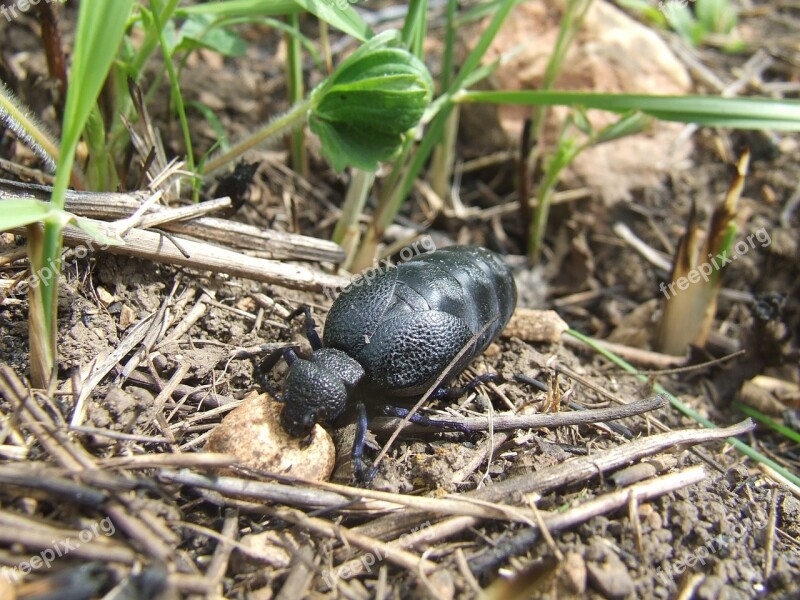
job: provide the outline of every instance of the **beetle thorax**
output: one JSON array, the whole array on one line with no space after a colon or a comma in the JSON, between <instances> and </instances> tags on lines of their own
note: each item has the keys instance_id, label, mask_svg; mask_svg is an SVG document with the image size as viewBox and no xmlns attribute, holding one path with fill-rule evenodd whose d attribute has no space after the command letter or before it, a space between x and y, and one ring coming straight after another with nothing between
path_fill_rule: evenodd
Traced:
<instances>
[{"instance_id":1,"label":"beetle thorax","mask_svg":"<svg viewBox=\"0 0 800 600\"><path fill-rule=\"evenodd\" d=\"M299 437L304 437L310 434L316 423L335 419L343 412L347 405L350 394L364 375L364 370L358 362L342 351L331 348L322 348L314 352L309 360L297 359L291 366L285 383L284 396L285 405L281 417L283 427L290 434Z\"/></svg>"}]
</instances>

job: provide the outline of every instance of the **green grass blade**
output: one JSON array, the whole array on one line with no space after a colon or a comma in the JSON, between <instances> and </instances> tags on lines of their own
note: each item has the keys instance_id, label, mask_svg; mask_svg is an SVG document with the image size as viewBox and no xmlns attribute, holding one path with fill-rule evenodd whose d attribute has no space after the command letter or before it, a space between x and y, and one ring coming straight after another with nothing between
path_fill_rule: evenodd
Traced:
<instances>
[{"instance_id":1,"label":"green grass blade","mask_svg":"<svg viewBox=\"0 0 800 600\"><path fill-rule=\"evenodd\" d=\"M421 59L424 59L424 50L423 46L427 32L427 22L428 4L427 0L410 0L401 35L404 45L412 54Z\"/></svg>"},{"instance_id":2,"label":"green grass blade","mask_svg":"<svg viewBox=\"0 0 800 600\"><path fill-rule=\"evenodd\" d=\"M326 0L294 0L298 6L313 14L323 21L362 42L371 38L374 34L369 26L348 3L342 7L343 1L333 2Z\"/></svg>"},{"instance_id":3,"label":"green grass blade","mask_svg":"<svg viewBox=\"0 0 800 600\"><path fill-rule=\"evenodd\" d=\"M224 127L215 111L210 107L204 103L198 100L189 100L186 104L188 108L192 108L201 114L213 131L222 151L226 151L231 147Z\"/></svg>"},{"instance_id":4,"label":"green grass blade","mask_svg":"<svg viewBox=\"0 0 800 600\"><path fill-rule=\"evenodd\" d=\"M163 24L160 19L161 5L160 0L151 0L151 5L153 9L154 24L158 32L158 38L164 58L165 66L169 77L172 96L178 115L185 146L187 161L187 167L190 172L194 172L195 166L194 153L188 121L179 82L179 78L174 66L172 51L165 36ZM199 189L199 180L192 186L195 190L195 200Z\"/></svg>"},{"instance_id":5,"label":"green grass blade","mask_svg":"<svg viewBox=\"0 0 800 600\"><path fill-rule=\"evenodd\" d=\"M63 192L66 188L77 145L85 125L110 70L120 44L134 0L82 0L77 26L69 88L65 105L60 157L54 189L53 200L57 207L63 208Z\"/></svg>"},{"instance_id":6,"label":"green grass blade","mask_svg":"<svg viewBox=\"0 0 800 600\"><path fill-rule=\"evenodd\" d=\"M735 400L732 404L733 408L748 416L753 418L782 435L788 439L796 443L800 443L800 433L782 424L775 421L754 408Z\"/></svg>"},{"instance_id":7,"label":"green grass blade","mask_svg":"<svg viewBox=\"0 0 800 600\"><path fill-rule=\"evenodd\" d=\"M662 27L666 26L666 20L664 14L649 0L618 0L617 4L626 9L635 13L639 18Z\"/></svg>"},{"instance_id":8,"label":"green grass blade","mask_svg":"<svg viewBox=\"0 0 800 600\"><path fill-rule=\"evenodd\" d=\"M0 231L6 231L40 221L44 221L49 217L52 207L50 203L28 198L13 199L3 200L0 206L2 209L2 217L0 217Z\"/></svg>"},{"instance_id":9,"label":"green grass blade","mask_svg":"<svg viewBox=\"0 0 800 600\"><path fill-rule=\"evenodd\" d=\"M295 0L226 0L228 1L205 2L179 8L176 12L176 16L181 17L192 15L210 15L220 17L248 17L271 16L281 16L300 12L304 10Z\"/></svg>"},{"instance_id":10,"label":"green grass blade","mask_svg":"<svg viewBox=\"0 0 800 600\"><path fill-rule=\"evenodd\" d=\"M83 0L79 9L69 86L65 105L60 153L51 200L52 208L63 212L65 193L69 183L76 149L90 114L95 108L97 99L110 71L121 42L133 4L133 0ZM30 289L29 302L29 331L31 354L31 379L34 386L41 387L46 386L52 374L56 356L56 324L58 291L62 242L63 219L48 218L42 232L35 224L28 227L31 267L34 273L46 268L53 272L52 277L41 280L41 285Z\"/></svg>"},{"instance_id":11,"label":"green grass blade","mask_svg":"<svg viewBox=\"0 0 800 600\"><path fill-rule=\"evenodd\" d=\"M286 60L287 84L290 104L297 104L303 100L305 93L303 74L303 55L299 37L290 33L284 33L284 40L287 56ZM303 127L297 127L290 133L291 145L291 164L295 172L307 180L309 173L308 157L305 148L305 132ZM293 30L300 31L300 18L296 14L287 16L287 23Z\"/></svg>"},{"instance_id":12,"label":"green grass blade","mask_svg":"<svg viewBox=\"0 0 800 600\"><path fill-rule=\"evenodd\" d=\"M800 477L785 468L743 442L735 438L728 438L726 441L736 447L740 452L771 469L777 474L796 486L800 486ZM635 374L638 379L644 383L649 381L647 376L639 373L637 369L626 361L610 351L595 343L593 339L573 329L569 329L567 333L586 344L613 363L630 373ZM695 421L708 428L718 428L715 424L701 415L674 396L659 384L653 384L654 390L667 395L672 406Z\"/></svg>"},{"instance_id":13,"label":"green grass blade","mask_svg":"<svg viewBox=\"0 0 800 600\"><path fill-rule=\"evenodd\" d=\"M492 20L483 32L477 43L464 62L461 69L451 85L450 92L454 92L463 86L468 77L478 68L486 52L506 20L511 10L517 3L513 0L505 0L499 5L495 14Z\"/></svg>"},{"instance_id":14,"label":"green grass blade","mask_svg":"<svg viewBox=\"0 0 800 600\"><path fill-rule=\"evenodd\" d=\"M458 94L453 100L460 103L475 102L536 106L551 105L580 106L620 113L632 110L638 110L660 119L711 126L744 129L769 129L791 131L800 131L800 100L775 100L763 98L724 98L713 96L666 96L635 94L614 94L583 92L543 91L523 90L519 91L469 91Z\"/></svg>"},{"instance_id":15,"label":"green grass blade","mask_svg":"<svg viewBox=\"0 0 800 600\"><path fill-rule=\"evenodd\" d=\"M445 128L446 122L453 107L451 102L445 101L440 111L426 131L422 141L415 153L401 183L385 208L378 211L379 219L375 225L380 232L384 231L394 219L402 203L410 192L416 179L434 148L441 141ZM464 62L461 69L453 80L447 95L451 95L456 91L472 76L475 71L481 69L481 60L507 18L511 10L515 4L515 0L505 0L499 7L492 20L484 31L479 40Z\"/></svg>"}]
</instances>

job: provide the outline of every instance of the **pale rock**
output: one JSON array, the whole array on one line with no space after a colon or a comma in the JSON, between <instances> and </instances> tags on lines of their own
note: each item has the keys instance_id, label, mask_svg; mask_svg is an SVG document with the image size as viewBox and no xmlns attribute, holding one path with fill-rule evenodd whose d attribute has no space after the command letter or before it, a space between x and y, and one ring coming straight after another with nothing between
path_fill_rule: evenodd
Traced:
<instances>
[{"instance_id":1,"label":"pale rock","mask_svg":"<svg viewBox=\"0 0 800 600\"><path fill-rule=\"evenodd\" d=\"M318 480L328 480L335 462L335 450L330 435L322 426L316 425L309 441L289 435L280 424L281 404L265 394L258 396L251 396L224 418L211 433L205 448L210 452L230 454L236 457L238 465L254 470ZM224 470L220 474L240 475Z\"/></svg>"},{"instance_id":2,"label":"pale rock","mask_svg":"<svg viewBox=\"0 0 800 600\"><path fill-rule=\"evenodd\" d=\"M691 80L684 66L655 31L636 21L604 0L595 0L587 13L582 30L573 42L553 89L564 91L682 95L691 91ZM570 188L585 185L608 203L630 199L632 189L657 186L668 167L685 161L691 152L691 144L685 142L673 150L672 145L684 125L655 120L649 131L600 145L583 152L564 175L564 181ZM520 3L515 7L487 53L485 62L496 59L500 54L516 50L517 54L497 70L487 83L491 89L510 90L540 89L544 72L557 37L563 2L556 0ZM465 139L481 140L481 154L518 144L525 118L531 115L531 108L522 106L468 106L462 109L462 123L466 131ZM564 107L553 107L543 133L548 148L552 148L568 110ZM596 130L615 121L619 116L608 112L588 111L590 121ZM507 136L504 147L499 147L497 136L487 135L497 122ZM462 38L470 49L477 38L476 30L467 29Z\"/></svg>"}]
</instances>

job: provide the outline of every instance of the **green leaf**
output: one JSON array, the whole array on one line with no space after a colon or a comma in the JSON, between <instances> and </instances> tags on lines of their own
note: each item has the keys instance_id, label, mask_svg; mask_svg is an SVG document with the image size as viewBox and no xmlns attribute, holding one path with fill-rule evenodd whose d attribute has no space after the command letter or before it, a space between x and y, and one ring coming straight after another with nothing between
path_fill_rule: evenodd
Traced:
<instances>
[{"instance_id":1,"label":"green leaf","mask_svg":"<svg viewBox=\"0 0 800 600\"><path fill-rule=\"evenodd\" d=\"M309 122L311 131L319 137L322 143L324 154L334 168L340 172L349 165L367 172L373 172L377 170L379 161L389 161L401 147L402 137L363 129L356 123L347 122L335 124L314 118L313 114Z\"/></svg>"},{"instance_id":2,"label":"green leaf","mask_svg":"<svg viewBox=\"0 0 800 600\"><path fill-rule=\"evenodd\" d=\"M698 22L688 5L675 0L666 2L664 9L664 15L669 26L677 33L689 44L693 46L699 46L708 31L702 23Z\"/></svg>"},{"instance_id":3,"label":"green leaf","mask_svg":"<svg viewBox=\"0 0 800 600\"><path fill-rule=\"evenodd\" d=\"M8 230L38 222L43 222L61 228L71 223L75 223L80 227L81 218L71 213L55 207L49 202L28 198L20 198L16 199L5 199L0 202L0 208L4 214L0 220L0 231ZM92 229L93 223L89 222L86 232L93 236L93 231L99 231L96 227ZM108 244L125 243L121 241L116 242L112 241ZM100 232L101 237L106 235Z\"/></svg>"},{"instance_id":4,"label":"green leaf","mask_svg":"<svg viewBox=\"0 0 800 600\"><path fill-rule=\"evenodd\" d=\"M5 231L24 226L37 222L48 220L51 213L51 207L50 203L28 198L19 198L0 201L0 209L2 209L2 217L0 217L0 231Z\"/></svg>"},{"instance_id":5,"label":"green leaf","mask_svg":"<svg viewBox=\"0 0 800 600\"><path fill-rule=\"evenodd\" d=\"M0 219L0 231L5 231L29 225L38 222L45 222L55 224L61 227L72 223L101 244L108 245L116 245L125 244L123 240L106 226L53 207L51 203L29 198L0 200L0 207L3 215Z\"/></svg>"},{"instance_id":6,"label":"green leaf","mask_svg":"<svg viewBox=\"0 0 800 600\"><path fill-rule=\"evenodd\" d=\"M225 129L220 120L216 112L206 104L198 100L187 100L186 106L197 110L207 122L213 131L219 147L224 151L230 148L230 144Z\"/></svg>"},{"instance_id":7,"label":"green leaf","mask_svg":"<svg viewBox=\"0 0 800 600\"><path fill-rule=\"evenodd\" d=\"M664 14L655 6L653 4L651 0L618 0L618 4L623 8L627 9L636 13L645 19L662 27L665 23Z\"/></svg>"},{"instance_id":8,"label":"green leaf","mask_svg":"<svg viewBox=\"0 0 800 600\"><path fill-rule=\"evenodd\" d=\"M179 7L176 11L176 16L196 15L200 14L221 17L256 16L278 16L295 13L301 10L294 0L218 0L220 1L198 3L190 6Z\"/></svg>"},{"instance_id":9,"label":"green leaf","mask_svg":"<svg viewBox=\"0 0 800 600\"><path fill-rule=\"evenodd\" d=\"M197 14L205 14L220 17L230 17L245 16L250 17L281 16L298 13L304 10L313 14L323 21L360 41L366 40L372 37L372 30L346 0L227 0L221 1L199 3L191 6L182 7L176 11L176 15L181 16Z\"/></svg>"},{"instance_id":10,"label":"green leaf","mask_svg":"<svg viewBox=\"0 0 800 600\"><path fill-rule=\"evenodd\" d=\"M323 146L323 152L336 170L341 171L348 163L365 171L376 171L379 162L391 159L401 147L406 134L418 124L430 102L433 94L433 82L425 65L400 45L399 32L388 30L366 43L343 62L311 95L312 110L309 119L310 130L321 138Z\"/></svg>"},{"instance_id":11,"label":"green leaf","mask_svg":"<svg viewBox=\"0 0 800 600\"><path fill-rule=\"evenodd\" d=\"M736 11L729 0L698 0L695 4L695 12L698 20L707 31L724 34L729 34L737 24L738 19Z\"/></svg>"},{"instance_id":12,"label":"green leaf","mask_svg":"<svg viewBox=\"0 0 800 600\"><path fill-rule=\"evenodd\" d=\"M117 54L133 4L133 0L82 0L75 37L76 41L72 61L70 80L77 85L69 85L64 112L61 152L61 162L58 166L55 190L53 200L59 207L63 207L62 185L66 183L80 136Z\"/></svg>"},{"instance_id":13,"label":"green leaf","mask_svg":"<svg viewBox=\"0 0 800 600\"><path fill-rule=\"evenodd\" d=\"M247 49L247 43L233 31L215 24L216 19L210 15L193 15L183 24L177 33L171 32L174 27L174 21L168 22L165 28L165 34L170 41L173 52L197 50L199 48L206 48L219 53L225 56L236 57L244 55ZM171 40L171 35L176 36Z\"/></svg>"},{"instance_id":14,"label":"green leaf","mask_svg":"<svg viewBox=\"0 0 800 600\"><path fill-rule=\"evenodd\" d=\"M583 107L576 107L571 117L574 124L581 132L590 137L594 133L592 124L589 120L585 110Z\"/></svg>"}]
</instances>

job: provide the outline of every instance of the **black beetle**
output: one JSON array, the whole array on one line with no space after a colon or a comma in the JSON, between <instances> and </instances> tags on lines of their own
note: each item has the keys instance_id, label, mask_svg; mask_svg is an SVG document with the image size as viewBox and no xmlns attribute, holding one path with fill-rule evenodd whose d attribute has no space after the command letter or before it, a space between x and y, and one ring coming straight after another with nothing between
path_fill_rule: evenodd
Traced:
<instances>
[{"instance_id":1,"label":"black beetle","mask_svg":"<svg viewBox=\"0 0 800 600\"><path fill-rule=\"evenodd\" d=\"M472 346L459 360L442 385L457 375L497 337L507 324L515 308L517 292L512 274L499 255L481 247L454 246L419 256L396 266L379 270L373 277L357 279L343 290L329 310L322 344L306 307L307 334L314 350L309 360L299 359L291 348L282 354L291 367L285 383L281 421L286 432L299 437L308 437L316 423L335 419L345 410L356 389L365 397L379 393L384 397L419 397L430 387L467 344ZM359 403L359 417L362 422L354 451L357 476L363 475L361 457L366 418L363 404Z\"/></svg>"}]
</instances>

